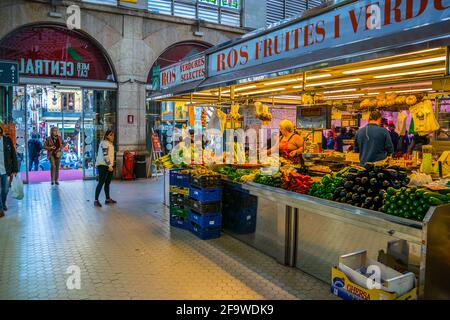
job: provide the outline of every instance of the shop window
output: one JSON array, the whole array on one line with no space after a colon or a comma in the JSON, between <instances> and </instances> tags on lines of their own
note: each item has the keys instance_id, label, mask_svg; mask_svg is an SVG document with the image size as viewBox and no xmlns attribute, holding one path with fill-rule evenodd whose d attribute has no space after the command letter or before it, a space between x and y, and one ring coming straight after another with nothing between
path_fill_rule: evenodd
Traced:
<instances>
[{"instance_id":1,"label":"shop window","mask_svg":"<svg viewBox=\"0 0 450 320\"><path fill-rule=\"evenodd\" d=\"M61 93L61 110L70 112L74 112L75 110L75 93Z\"/></svg>"}]
</instances>

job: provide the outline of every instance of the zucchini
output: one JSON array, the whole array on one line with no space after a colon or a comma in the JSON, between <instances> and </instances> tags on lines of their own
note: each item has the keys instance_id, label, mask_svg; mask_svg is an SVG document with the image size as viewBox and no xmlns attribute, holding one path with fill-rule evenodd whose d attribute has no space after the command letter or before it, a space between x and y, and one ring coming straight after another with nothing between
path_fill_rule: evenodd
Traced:
<instances>
[{"instance_id":1,"label":"zucchini","mask_svg":"<svg viewBox=\"0 0 450 320\"><path fill-rule=\"evenodd\" d=\"M425 198L428 198L433 197L442 201L443 202L448 202L448 200L447 196L441 194L436 192L425 192L424 195Z\"/></svg>"},{"instance_id":2,"label":"zucchini","mask_svg":"<svg viewBox=\"0 0 450 320\"><path fill-rule=\"evenodd\" d=\"M447 195L450 194L450 189L443 189L445 190L440 190L439 193L443 195Z\"/></svg>"},{"instance_id":3,"label":"zucchini","mask_svg":"<svg viewBox=\"0 0 450 320\"><path fill-rule=\"evenodd\" d=\"M435 206L441 205L445 203L439 199L434 197L431 197L427 200L429 200L430 205Z\"/></svg>"}]
</instances>

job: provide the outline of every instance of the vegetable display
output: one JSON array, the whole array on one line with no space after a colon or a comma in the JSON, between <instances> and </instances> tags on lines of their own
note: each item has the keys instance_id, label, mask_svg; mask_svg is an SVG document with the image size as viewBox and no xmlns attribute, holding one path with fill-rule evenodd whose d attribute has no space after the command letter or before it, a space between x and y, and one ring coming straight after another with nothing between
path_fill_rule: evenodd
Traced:
<instances>
[{"instance_id":1,"label":"vegetable display","mask_svg":"<svg viewBox=\"0 0 450 320\"><path fill-rule=\"evenodd\" d=\"M422 221L430 206L435 206L444 204L450 202L450 197L446 193L450 192L446 190L441 192L432 192L424 188L411 187L411 188L402 187L399 191L393 188L388 188L384 198L383 205L380 209L382 212L408 219L412 219Z\"/></svg>"},{"instance_id":2,"label":"vegetable display","mask_svg":"<svg viewBox=\"0 0 450 320\"><path fill-rule=\"evenodd\" d=\"M238 169L231 167L226 167L220 168L219 173L220 173L226 176L231 180L237 182L235 181L240 181L242 177L254 174L254 170L246 169ZM243 181L250 181L249 177L246 177L246 180Z\"/></svg>"},{"instance_id":3,"label":"vegetable display","mask_svg":"<svg viewBox=\"0 0 450 320\"><path fill-rule=\"evenodd\" d=\"M335 190L340 187L344 184L344 179L340 177L333 177L328 174L323 177L321 182L314 182L311 186L308 193L309 195L329 200L333 200L333 195Z\"/></svg>"},{"instance_id":4,"label":"vegetable display","mask_svg":"<svg viewBox=\"0 0 450 320\"><path fill-rule=\"evenodd\" d=\"M282 178L283 182L282 187L287 190L303 194L306 194L310 188L310 187L313 183L313 181L311 177L307 175L303 175L299 173L296 171L290 171L282 174Z\"/></svg>"},{"instance_id":5,"label":"vegetable display","mask_svg":"<svg viewBox=\"0 0 450 320\"><path fill-rule=\"evenodd\" d=\"M409 182L409 178L407 176L406 169L395 166L390 167L375 165L371 163L367 163L364 167L351 167L347 169L347 173L343 175L344 182L342 186L335 189L333 193L333 200L344 203L373 210L378 210L383 204L383 199L387 188L391 187L397 189L407 186Z\"/></svg>"},{"instance_id":6,"label":"vegetable display","mask_svg":"<svg viewBox=\"0 0 450 320\"><path fill-rule=\"evenodd\" d=\"M279 172L274 175L267 175L257 174L254 180L254 182L261 184L270 186L275 187L281 187L282 185L282 176L280 172Z\"/></svg>"}]
</instances>

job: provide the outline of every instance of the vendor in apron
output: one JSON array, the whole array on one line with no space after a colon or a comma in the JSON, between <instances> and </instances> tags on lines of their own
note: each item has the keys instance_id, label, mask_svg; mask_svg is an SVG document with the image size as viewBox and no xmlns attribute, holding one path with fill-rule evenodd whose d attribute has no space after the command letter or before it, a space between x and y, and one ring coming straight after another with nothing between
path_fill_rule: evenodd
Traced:
<instances>
[{"instance_id":1,"label":"vendor in apron","mask_svg":"<svg viewBox=\"0 0 450 320\"><path fill-rule=\"evenodd\" d=\"M299 162L301 155L303 151L303 140L294 130L294 124L289 120L282 120L279 125L280 129L280 136L278 144L280 157L281 156L294 162Z\"/></svg>"}]
</instances>

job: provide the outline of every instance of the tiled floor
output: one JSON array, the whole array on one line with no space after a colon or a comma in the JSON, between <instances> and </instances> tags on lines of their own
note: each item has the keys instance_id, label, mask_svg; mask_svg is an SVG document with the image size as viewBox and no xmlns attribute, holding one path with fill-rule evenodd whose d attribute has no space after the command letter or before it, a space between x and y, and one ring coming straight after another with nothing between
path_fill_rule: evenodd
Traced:
<instances>
[{"instance_id":1,"label":"tiled floor","mask_svg":"<svg viewBox=\"0 0 450 320\"><path fill-rule=\"evenodd\" d=\"M263 254L225 234L219 239L205 241L199 240L188 232L168 226L167 211L162 204L162 181L114 182L112 186L113 197L120 202L116 205L99 209L93 207L92 198L95 181L83 181L62 182L59 187L53 187L48 183L26 185L26 198L19 202L9 199L10 208L6 216L0 220L0 299L333 299L326 284L295 269L283 266ZM68 290L67 281L77 279L76 267L80 270L80 289Z\"/></svg>"}]
</instances>

